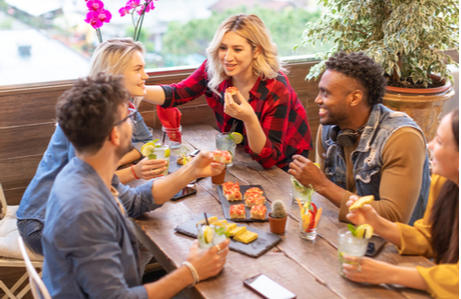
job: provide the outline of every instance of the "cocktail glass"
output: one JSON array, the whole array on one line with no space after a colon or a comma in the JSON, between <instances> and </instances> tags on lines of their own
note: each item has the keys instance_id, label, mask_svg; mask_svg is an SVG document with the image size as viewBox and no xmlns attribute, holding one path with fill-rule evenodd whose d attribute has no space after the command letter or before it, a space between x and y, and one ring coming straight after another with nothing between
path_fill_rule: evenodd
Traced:
<instances>
[{"instance_id":1,"label":"cocktail glass","mask_svg":"<svg viewBox=\"0 0 461 299\"><path fill-rule=\"evenodd\" d=\"M155 155L155 159L159 160L163 160L167 162L166 168L162 174L161 175L161 176L165 176L168 175L169 162L170 158L170 150L168 145L156 145L153 150L153 155Z\"/></svg>"},{"instance_id":2,"label":"cocktail glass","mask_svg":"<svg viewBox=\"0 0 461 299\"><path fill-rule=\"evenodd\" d=\"M212 177L212 183L215 184L223 184L225 180L226 168L225 166L223 170L220 174L219 174Z\"/></svg>"},{"instance_id":3,"label":"cocktail glass","mask_svg":"<svg viewBox=\"0 0 461 299\"><path fill-rule=\"evenodd\" d=\"M200 223L201 224L197 224L197 236L199 243L199 247L202 249L207 249L218 244L224 241L227 237L225 232L226 230L225 228L220 226L216 226L212 224L208 225Z\"/></svg>"},{"instance_id":4,"label":"cocktail glass","mask_svg":"<svg viewBox=\"0 0 461 299\"><path fill-rule=\"evenodd\" d=\"M300 230L300 237L311 241L315 241L317 234L316 229L322 213L322 208L318 208L310 199L302 204L301 201L297 201L300 208L300 217L301 217L299 226Z\"/></svg>"},{"instance_id":5,"label":"cocktail glass","mask_svg":"<svg viewBox=\"0 0 461 299\"><path fill-rule=\"evenodd\" d=\"M216 149L219 150L225 150L230 152L232 156L233 159L235 155L236 144L231 137L229 133L218 133L216 136ZM229 167L233 165L233 162L227 165Z\"/></svg>"},{"instance_id":6,"label":"cocktail glass","mask_svg":"<svg viewBox=\"0 0 461 299\"><path fill-rule=\"evenodd\" d=\"M343 257L344 255L356 257L361 257L365 255L367 249L368 243L368 239L355 237L349 229L346 227L340 229L338 233L338 254L340 266L340 274L344 276L342 264L346 262Z\"/></svg>"},{"instance_id":7,"label":"cocktail glass","mask_svg":"<svg viewBox=\"0 0 461 299\"><path fill-rule=\"evenodd\" d=\"M313 194L313 189L309 187L307 187L301 184L295 177L291 176L290 175L290 179L292 184L292 195L293 203L296 204L298 199L303 205L306 202L311 200L312 192Z\"/></svg>"}]
</instances>

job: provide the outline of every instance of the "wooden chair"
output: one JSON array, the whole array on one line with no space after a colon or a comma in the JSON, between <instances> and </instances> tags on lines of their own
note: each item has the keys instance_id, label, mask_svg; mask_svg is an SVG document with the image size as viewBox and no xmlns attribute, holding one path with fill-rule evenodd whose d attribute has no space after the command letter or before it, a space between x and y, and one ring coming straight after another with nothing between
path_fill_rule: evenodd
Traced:
<instances>
[{"instance_id":1,"label":"wooden chair","mask_svg":"<svg viewBox=\"0 0 461 299\"><path fill-rule=\"evenodd\" d=\"M26 264L23 259L21 253L18 243L19 234L16 223L17 222L16 213L18 206L8 206L3 191L1 183L0 186L0 273L2 268L24 268L24 273L10 288L0 279L0 289L5 294L1 299L12 298L22 298L27 294L30 289L30 284L26 282L28 275L26 269ZM32 252L29 254L33 257L31 263L35 267L42 268L43 261L43 257Z\"/></svg>"},{"instance_id":2,"label":"wooden chair","mask_svg":"<svg viewBox=\"0 0 461 299\"><path fill-rule=\"evenodd\" d=\"M52 299L46 287L33 265L26 250L26 248L21 236L19 236L18 241L19 247L25 263L26 264L27 272L29 276L29 282L31 287L32 293L35 299Z\"/></svg>"}]
</instances>

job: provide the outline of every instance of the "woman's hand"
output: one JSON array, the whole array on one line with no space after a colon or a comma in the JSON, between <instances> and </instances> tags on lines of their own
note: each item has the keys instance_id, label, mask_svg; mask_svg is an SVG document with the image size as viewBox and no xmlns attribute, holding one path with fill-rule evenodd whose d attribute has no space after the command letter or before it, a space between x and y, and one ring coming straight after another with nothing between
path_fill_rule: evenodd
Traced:
<instances>
[{"instance_id":1,"label":"woman's hand","mask_svg":"<svg viewBox=\"0 0 461 299\"><path fill-rule=\"evenodd\" d=\"M356 282L362 282L374 284L389 283L395 270L393 265L365 257L355 257L343 255L344 261L346 261L342 264L344 276L349 279Z\"/></svg>"},{"instance_id":2,"label":"woman's hand","mask_svg":"<svg viewBox=\"0 0 461 299\"><path fill-rule=\"evenodd\" d=\"M225 166L223 163L214 162L213 157L211 152L203 152L203 151L190 162L186 166L193 170L194 178L208 177L211 176L215 176L221 173Z\"/></svg>"},{"instance_id":3,"label":"woman's hand","mask_svg":"<svg viewBox=\"0 0 461 299\"><path fill-rule=\"evenodd\" d=\"M238 90L235 95L239 102L235 101L233 97L230 93L224 93L225 101L224 109L224 113L225 113L232 117L246 122L250 121L255 118L256 115L252 107L248 102L241 94Z\"/></svg>"},{"instance_id":4,"label":"woman's hand","mask_svg":"<svg viewBox=\"0 0 461 299\"><path fill-rule=\"evenodd\" d=\"M201 250L198 245L198 240L194 241L189 253L187 260L189 262L194 266L198 273L200 281L216 275L221 272L225 264L227 255L229 251L229 245L230 241L227 239L219 244L212 247L207 250Z\"/></svg>"},{"instance_id":5,"label":"woman's hand","mask_svg":"<svg viewBox=\"0 0 461 299\"><path fill-rule=\"evenodd\" d=\"M140 161L134 166L134 170L136 174L137 177L146 180L161 176L164 171L166 170L167 166L167 162L163 160L150 160L147 158L145 158Z\"/></svg>"},{"instance_id":6,"label":"woman's hand","mask_svg":"<svg viewBox=\"0 0 461 299\"><path fill-rule=\"evenodd\" d=\"M346 216L353 224L358 225L365 224L370 224L375 230L379 230L380 225L380 221L381 216L379 216L375 209L369 204L365 204L365 205L361 207L348 212ZM346 204L347 207L350 207L353 203L359 199L359 196L355 195L351 195L348 200Z\"/></svg>"}]
</instances>

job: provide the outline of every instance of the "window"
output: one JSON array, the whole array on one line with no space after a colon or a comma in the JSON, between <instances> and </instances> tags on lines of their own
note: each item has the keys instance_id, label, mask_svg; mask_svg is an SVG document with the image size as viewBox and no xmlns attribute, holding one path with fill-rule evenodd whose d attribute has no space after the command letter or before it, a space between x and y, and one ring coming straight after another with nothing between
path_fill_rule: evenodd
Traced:
<instances>
[{"instance_id":1,"label":"window","mask_svg":"<svg viewBox=\"0 0 461 299\"><path fill-rule=\"evenodd\" d=\"M240 12L257 14L266 23L279 50L280 56L287 56L312 54L326 48L326 46L307 48L301 47L293 48L299 42L306 23L320 18L320 12L317 8L314 0L203 0L199 1L181 0L159 0L155 2L156 9L146 14L140 37L146 48L146 61L148 69L178 66L194 66L200 64L205 58L205 50L219 24L227 17ZM91 53L98 43L95 30L84 21L87 10L85 0L44 0L40 1L18 0L0 0L0 35L3 41L0 58L0 85L7 85L72 79L87 75ZM112 14L112 20L101 27L104 40L113 37L132 36L133 30L130 16L120 17L118 10L125 4L126 0L103 0L105 6Z\"/></svg>"}]
</instances>

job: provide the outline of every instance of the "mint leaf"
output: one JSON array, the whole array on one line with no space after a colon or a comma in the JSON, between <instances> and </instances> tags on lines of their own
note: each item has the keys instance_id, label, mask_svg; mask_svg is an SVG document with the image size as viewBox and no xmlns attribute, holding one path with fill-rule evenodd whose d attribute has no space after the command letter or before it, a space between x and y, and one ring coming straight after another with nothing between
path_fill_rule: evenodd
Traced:
<instances>
[{"instance_id":1,"label":"mint leaf","mask_svg":"<svg viewBox=\"0 0 461 299\"><path fill-rule=\"evenodd\" d=\"M352 224L347 224L347 227L350 232L351 232L354 237L356 237L356 227Z\"/></svg>"}]
</instances>

